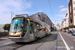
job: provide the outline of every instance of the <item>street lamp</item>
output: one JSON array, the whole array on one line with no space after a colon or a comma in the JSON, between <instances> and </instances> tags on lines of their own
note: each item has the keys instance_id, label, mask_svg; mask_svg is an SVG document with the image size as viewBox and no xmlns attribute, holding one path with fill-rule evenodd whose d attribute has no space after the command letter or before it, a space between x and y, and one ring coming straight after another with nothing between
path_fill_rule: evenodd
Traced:
<instances>
[{"instance_id":1,"label":"street lamp","mask_svg":"<svg viewBox=\"0 0 75 50\"><path fill-rule=\"evenodd\" d=\"M12 21L13 13L13 12L11 12L11 19Z\"/></svg>"}]
</instances>

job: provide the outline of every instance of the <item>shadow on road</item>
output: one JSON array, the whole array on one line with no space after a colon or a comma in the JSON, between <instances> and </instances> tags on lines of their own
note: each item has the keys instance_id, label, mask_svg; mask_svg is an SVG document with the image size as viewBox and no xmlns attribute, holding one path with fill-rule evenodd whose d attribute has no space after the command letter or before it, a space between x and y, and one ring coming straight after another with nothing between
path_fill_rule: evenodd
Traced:
<instances>
[{"instance_id":1,"label":"shadow on road","mask_svg":"<svg viewBox=\"0 0 75 50\"><path fill-rule=\"evenodd\" d=\"M57 39L57 34L52 34L50 35L49 35L40 39L36 40L35 42L39 43L44 42L48 42L53 41Z\"/></svg>"},{"instance_id":2,"label":"shadow on road","mask_svg":"<svg viewBox=\"0 0 75 50\"><path fill-rule=\"evenodd\" d=\"M1 46L0 47L0 48L9 47L8 49L13 49L14 50L20 47L27 45L31 45L40 43L49 42L55 41L57 38L57 34L53 34L46 36L40 39L37 39L36 41L25 43L24 42L18 43L14 43Z\"/></svg>"},{"instance_id":3,"label":"shadow on road","mask_svg":"<svg viewBox=\"0 0 75 50\"><path fill-rule=\"evenodd\" d=\"M56 40L57 38L57 34L52 34L47 36L46 36L42 38L38 39L34 41L25 43L26 42L16 43L17 44L22 44L27 45L40 43L46 42L50 42Z\"/></svg>"}]
</instances>

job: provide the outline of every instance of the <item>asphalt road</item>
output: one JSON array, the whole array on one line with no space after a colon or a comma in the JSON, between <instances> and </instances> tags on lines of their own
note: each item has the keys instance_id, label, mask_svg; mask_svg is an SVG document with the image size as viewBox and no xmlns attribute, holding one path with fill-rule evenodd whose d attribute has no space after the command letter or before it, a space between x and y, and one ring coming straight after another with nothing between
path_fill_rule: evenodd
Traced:
<instances>
[{"instance_id":1,"label":"asphalt road","mask_svg":"<svg viewBox=\"0 0 75 50\"><path fill-rule=\"evenodd\" d=\"M52 34L37 40L29 43L20 43L16 44L18 43L13 42L9 39L8 38L6 39L0 38L0 50L56 50L57 36L57 32L52 32Z\"/></svg>"},{"instance_id":2,"label":"asphalt road","mask_svg":"<svg viewBox=\"0 0 75 50\"><path fill-rule=\"evenodd\" d=\"M26 43L16 43L11 41L10 39L6 38L0 38L0 50L68 50L66 46L65 45L65 44L62 39L62 38L60 37L62 36L64 40L67 44L69 46L70 50L75 50L75 42L74 44L75 40L75 36L73 36L70 34L65 33L63 32L59 33L57 30L56 32L52 32L51 35L49 35L47 36L32 42ZM61 34L61 36L59 35Z\"/></svg>"},{"instance_id":3,"label":"asphalt road","mask_svg":"<svg viewBox=\"0 0 75 50\"><path fill-rule=\"evenodd\" d=\"M28 45L26 45L15 50L24 50L22 49L29 50L56 50L56 44L57 38L57 34L58 33L54 32L50 35L45 37L34 42Z\"/></svg>"},{"instance_id":4,"label":"asphalt road","mask_svg":"<svg viewBox=\"0 0 75 50\"><path fill-rule=\"evenodd\" d=\"M70 50L75 50L75 36L72 35L64 32L61 32L61 34L63 38L68 46Z\"/></svg>"}]
</instances>

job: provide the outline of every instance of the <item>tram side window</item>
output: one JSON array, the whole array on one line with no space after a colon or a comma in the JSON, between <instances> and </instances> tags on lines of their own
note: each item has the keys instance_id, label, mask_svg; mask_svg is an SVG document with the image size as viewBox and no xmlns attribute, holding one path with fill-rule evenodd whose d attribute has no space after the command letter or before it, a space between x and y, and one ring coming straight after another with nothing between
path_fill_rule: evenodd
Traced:
<instances>
[{"instance_id":1,"label":"tram side window","mask_svg":"<svg viewBox=\"0 0 75 50\"><path fill-rule=\"evenodd\" d=\"M30 27L30 33L31 35L34 31L33 22L31 22Z\"/></svg>"},{"instance_id":2,"label":"tram side window","mask_svg":"<svg viewBox=\"0 0 75 50\"><path fill-rule=\"evenodd\" d=\"M45 31L46 30L46 26L45 28L42 28L42 31Z\"/></svg>"},{"instance_id":3,"label":"tram side window","mask_svg":"<svg viewBox=\"0 0 75 50\"><path fill-rule=\"evenodd\" d=\"M26 32L27 31L27 27L28 21L26 21L24 31Z\"/></svg>"},{"instance_id":4,"label":"tram side window","mask_svg":"<svg viewBox=\"0 0 75 50\"><path fill-rule=\"evenodd\" d=\"M35 32L42 31L42 25L39 24L35 22L33 23L34 31Z\"/></svg>"},{"instance_id":5,"label":"tram side window","mask_svg":"<svg viewBox=\"0 0 75 50\"><path fill-rule=\"evenodd\" d=\"M35 27L37 27L35 22L33 23L34 31L35 32L37 32L37 28Z\"/></svg>"},{"instance_id":6,"label":"tram side window","mask_svg":"<svg viewBox=\"0 0 75 50\"><path fill-rule=\"evenodd\" d=\"M43 30L41 28L41 25L39 24L37 24L37 30L39 31Z\"/></svg>"}]
</instances>

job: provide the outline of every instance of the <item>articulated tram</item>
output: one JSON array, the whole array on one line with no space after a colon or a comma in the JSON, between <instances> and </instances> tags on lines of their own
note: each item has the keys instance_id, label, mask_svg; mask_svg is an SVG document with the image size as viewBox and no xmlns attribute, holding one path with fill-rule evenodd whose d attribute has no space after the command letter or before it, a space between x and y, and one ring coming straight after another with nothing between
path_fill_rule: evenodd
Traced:
<instances>
[{"instance_id":1,"label":"articulated tram","mask_svg":"<svg viewBox=\"0 0 75 50\"><path fill-rule=\"evenodd\" d=\"M50 34L51 33L50 26L47 24L41 21L36 19L37 18L32 17L28 16L30 17L18 16L20 17L14 17L12 20L10 29L9 34L9 39L10 39L15 42L30 42L36 40L37 38L41 38L45 36Z\"/></svg>"}]
</instances>

